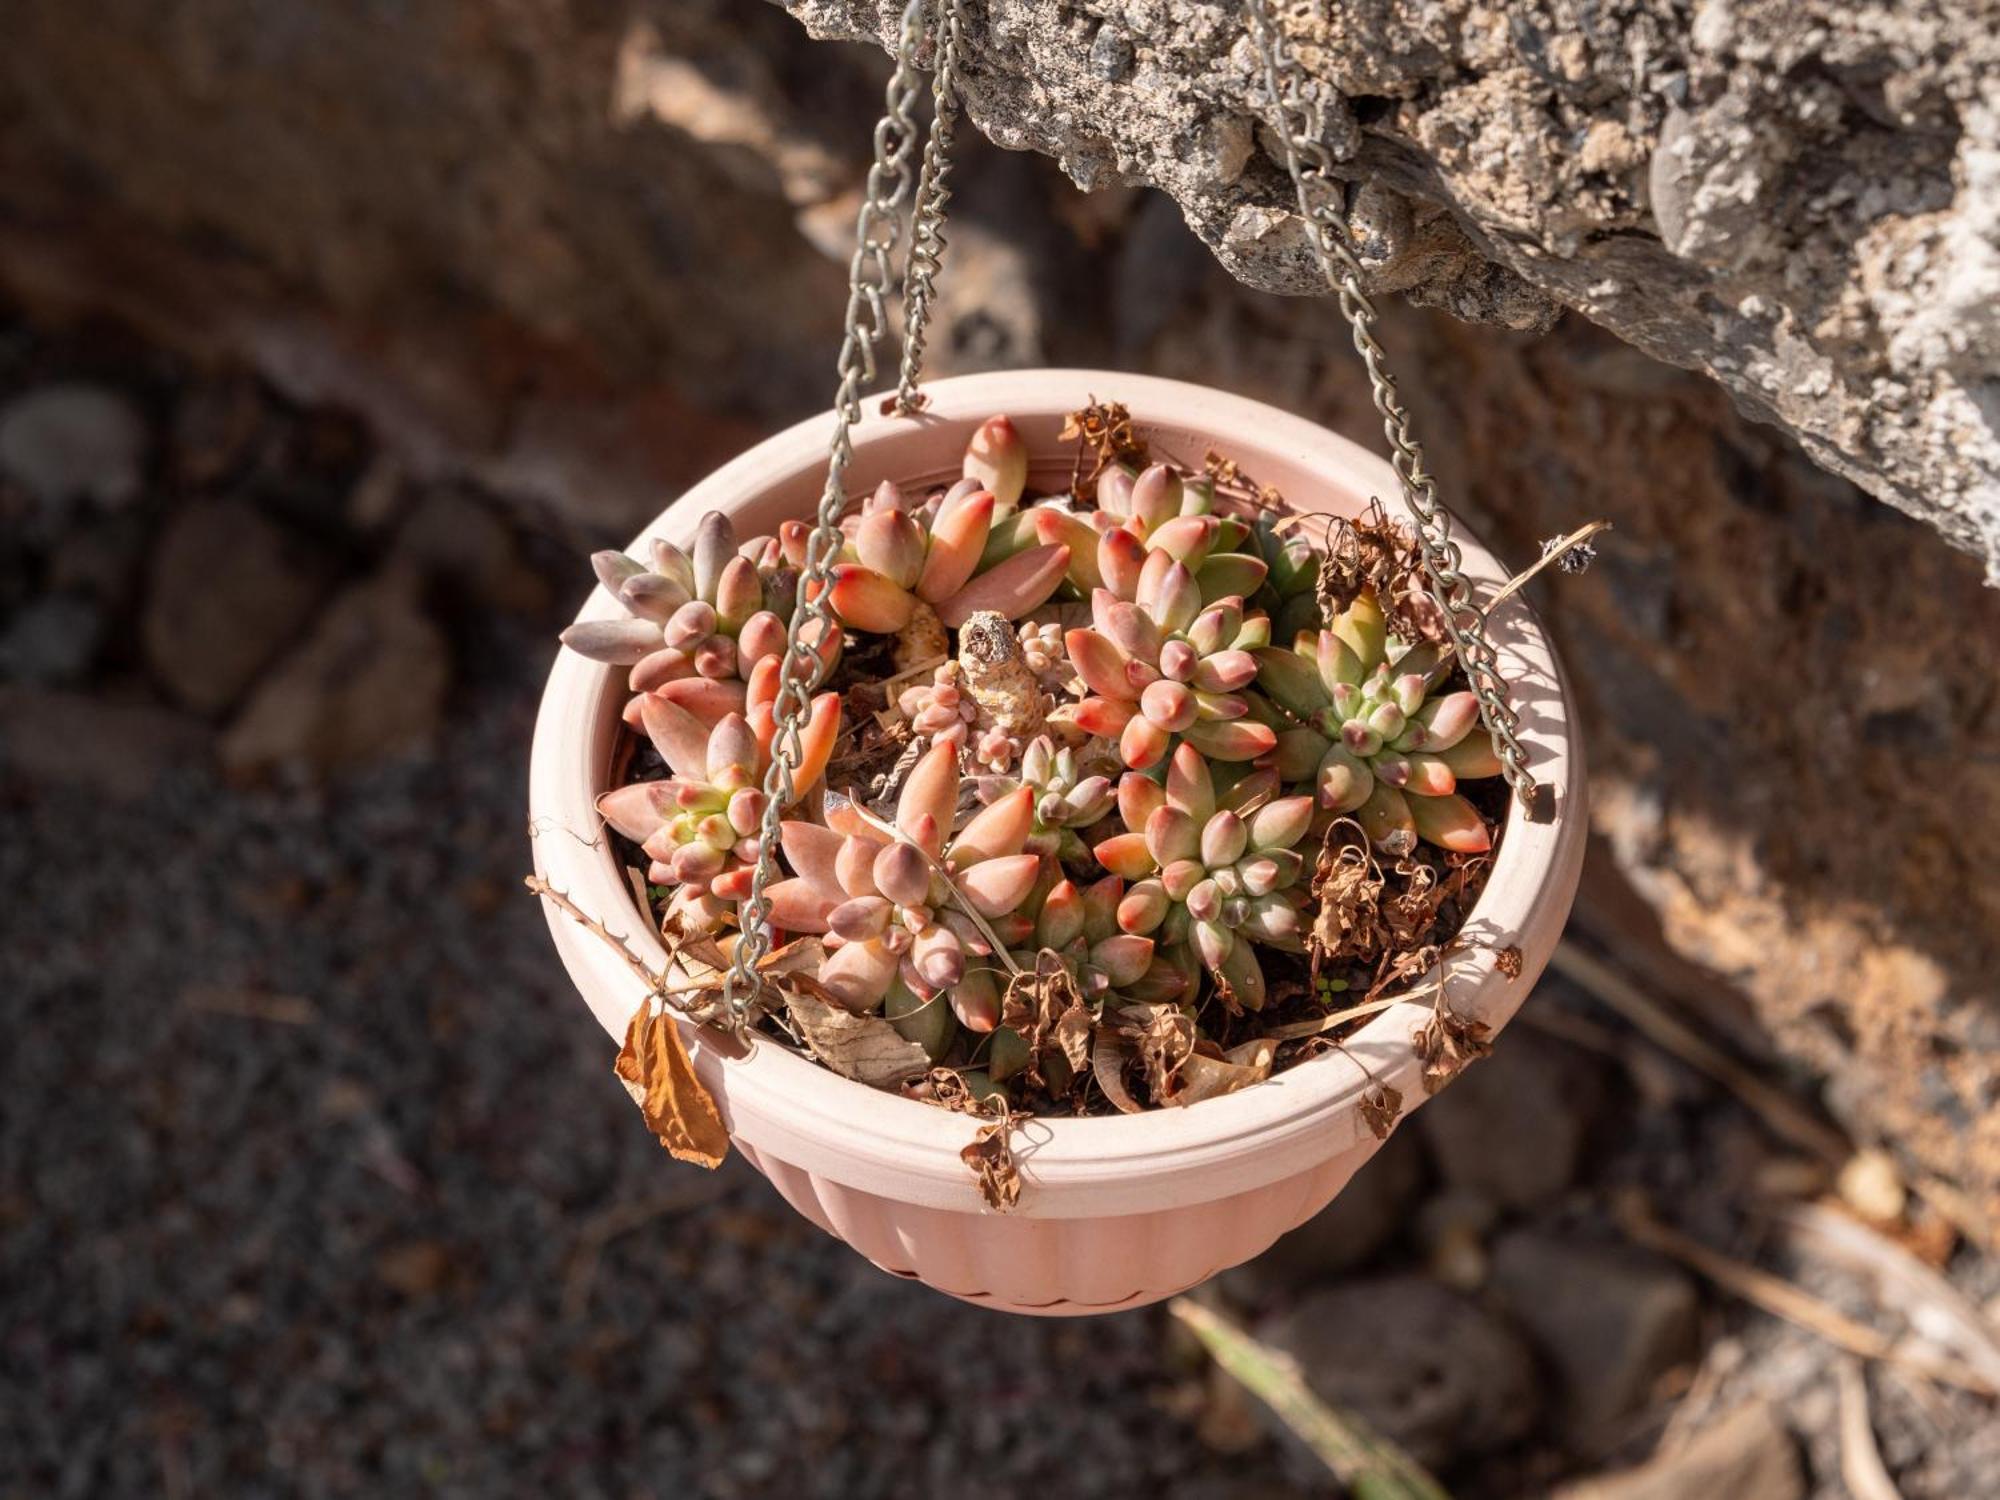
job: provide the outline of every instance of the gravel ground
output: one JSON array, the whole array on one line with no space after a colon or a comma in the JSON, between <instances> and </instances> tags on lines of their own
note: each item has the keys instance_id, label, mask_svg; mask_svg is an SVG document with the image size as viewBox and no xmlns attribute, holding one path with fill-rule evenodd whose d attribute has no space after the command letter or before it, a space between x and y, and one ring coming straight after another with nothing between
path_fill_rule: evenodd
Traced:
<instances>
[{"instance_id":1,"label":"gravel ground","mask_svg":"<svg viewBox=\"0 0 2000 1500\"><path fill-rule=\"evenodd\" d=\"M437 757L345 778L324 791L230 789L203 772L163 776L143 800L114 802L85 787L7 787L0 940L9 968L0 1116L0 1494L80 1496L352 1493L873 1496L928 1493L973 1475L1064 1493L1137 1494L1223 1476L1272 1492L1272 1459L1211 1452L1151 1399L1175 1379L1156 1313L1068 1325L1002 1318L888 1278L794 1216L756 1174L737 1166L712 1179L665 1161L610 1075L611 1047L573 995L524 892L523 757L545 641L525 628L493 639L491 657L522 669L463 692Z\"/></svg>"}]
</instances>

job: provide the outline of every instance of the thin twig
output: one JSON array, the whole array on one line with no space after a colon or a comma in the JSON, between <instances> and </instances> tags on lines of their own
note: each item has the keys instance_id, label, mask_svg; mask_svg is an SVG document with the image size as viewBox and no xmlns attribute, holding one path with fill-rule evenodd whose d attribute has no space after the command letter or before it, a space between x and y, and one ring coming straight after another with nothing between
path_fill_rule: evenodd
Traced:
<instances>
[{"instance_id":1,"label":"thin twig","mask_svg":"<svg viewBox=\"0 0 2000 1500\"><path fill-rule=\"evenodd\" d=\"M1860 1363L1849 1357L1836 1362L1835 1373L1840 1396L1839 1436L1842 1477L1853 1500L1901 1500L1901 1496L1883 1464L1873 1431L1866 1382Z\"/></svg>"},{"instance_id":2,"label":"thin twig","mask_svg":"<svg viewBox=\"0 0 2000 1500\"><path fill-rule=\"evenodd\" d=\"M1621 1227L1635 1242L1678 1259L1729 1292L1856 1355L1901 1366L1928 1378L1982 1395L2000 1394L1980 1373L1956 1359L1900 1347L1873 1328L1851 1318L1788 1281L1726 1255L1656 1220L1640 1200L1627 1198L1617 1210Z\"/></svg>"},{"instance_id":3,"label":"thin twig","mask_svg":"<svg viewBox=\"0 0 2000 1500\"><path fill-rule=\"evenodd\" d=\"M1508 578L1485 604L1483 609L1489 614L1546 568L1559 562L1562 558L1600 533L1611 528L1610 520L1595 520L1556 540L1538 561Z\"/></svg>"},{"instance_id":4,"label":"thin twig","mask_svg":"<svg viewBox=\"0 0 2000 1500\"><path fill-rule=\"evenodd\" d=\"M596 934L616 951L632 972L646 984L650 993L663 993L665 978L649 969L630 948L624 939L610 932L600 920L587 913L567 896L538 875L529 874L523 882L529 891L550 900L586 929Z\"/></svg>"}]
</instances>

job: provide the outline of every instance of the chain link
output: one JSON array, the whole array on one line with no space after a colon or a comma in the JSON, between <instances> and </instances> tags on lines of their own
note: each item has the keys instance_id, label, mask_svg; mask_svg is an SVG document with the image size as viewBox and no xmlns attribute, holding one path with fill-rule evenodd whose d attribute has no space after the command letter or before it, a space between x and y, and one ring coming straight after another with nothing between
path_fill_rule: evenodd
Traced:
<instances>
[{"instance_id":1,"label":"chain link","mask_svg":"<svg viewBox=\"0 0 2000 1500\"><path fill-rule=\"evenodd\" d=\"M1353 344L1365 365L1404 500L1415 526L1420 559L1431 591L1478 702L1482 721L1492 737L1505 780L1526 808L1536 808L1539 789L1527 767L1519 735L1519 717L1508 701L1508 686L1499 669L1498 654L1487 633L1485 614L1472 599L1448 516L1439 503L1435 478L1425 470L1422 448L1411 433L1407 413L1372 328L1379 314L1363 289L1364 272L1349 243L1345 218L1334 202L1340 190L1324 140L1324 116L1319 100L1308 93L1304 72L1272 16L1271 0L1246 0L1265 85L1289 173L1315 255L1352 331Z\"/></svg>"},{"instance_id":2,"label":"chain link","mask_svg":"<svg viewBox=\"0 0 2000 1500\"><path fill-rule=\"evenodd\" d=\"M911 0L902 18L894 71L885 92L884 112L873 133L874 153L856 223L856 248L850 263L843 341L837 361L839 379L826 479L800 579L774 703L772 761L764 782L765 804L751 889L740 910L740 933L724 983L724 1004L738 1033L747 1032L764 982L758 967L772 945L768 888L776 877L781 819L798 794L793 777L803 757L802 732L812 694L827 670L822 647L835 623L828 601L828 577L843 542L838 524L847 501L846 476L852 457L851 429L862 419L861 394L876 378L875 348L886 324L885 295L894 287L893 254L900 235L900 209L909 192L917 134L914 119L919 90L916 59L922 41L924 0Z\"/></svg>"},{"instance_id":3,"label":"chain link","mask_svg":"<svg viewBox=\"0 0 2000 1500\"><path fill-rule=\"evenodd\" d=\"M939 30L933 87L933 117L923 157L913 214L911 242L901 294L905 320L900 380L893 410L904 417L920 411L926 400L919 391L930 315L946 242L943 230L951 191L948 184L954 128L959 105L957 81L964 59L964 28L961 0L938 0Z\"/></svg>"}]
</instances>

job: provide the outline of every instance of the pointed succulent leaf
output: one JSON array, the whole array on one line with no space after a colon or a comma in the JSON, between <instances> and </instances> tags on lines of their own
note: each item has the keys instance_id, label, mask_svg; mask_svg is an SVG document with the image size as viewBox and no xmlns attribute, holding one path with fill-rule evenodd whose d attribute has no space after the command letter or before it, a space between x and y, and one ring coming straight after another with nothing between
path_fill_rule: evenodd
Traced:
<instances>
[{"instance_id":1,"label":"pointed succulent leaf","mask_svg":"<svg viewBox=\"0 0 2000 1500\"><path fill-rule=\"evenodd\" d=\"M972 578L963 588L936 606L940 621L951 629L963 625L972 614L984 610L993 610L1011 621L1019 619L1046 601L1065 577L1069 555L1067 546L1035 546Z\"/></svg>"},{"instance_id":2,"label":"pointed succulent leaf","mask_svg":"<svg viewBox=\"0 0 2000 1500\"><path fill-rule=\"evenodd\" d=\"M1121 987L1137 981L1150 966L1155 946L1153 939L1147 936L1125 933L1099 941L1090 948L1089 963L1105 974L1113 987Z\"/></svg>"},{"instance_id":3,"label":"pointed succulent leaf","mask_svg":"<svg viewBox=\"0 0 2000 1500\"><path fill-rule=\"evenodd\" d=\"M1252 814L1249 821L1249 846L1260 851L1294 848L1305 835L1311 824L1314 813L1313 799L1308 796L1293 796L1272 801Z\"/></svg>"},{"instance_id":4,"label":"pointed succulent leaf","mask_svg":"<svg viewBox=\"0 0 2000 1500\"><path fill-rule=\"evenodd\" d=\"M1385 659L1387 632L1386 618L1372 590L1364 590L1332 622L1331 629L1358 658L1364 671L1371 671Z\"/></svg>"},{"instance_id":5,"label":"pointed succulent leaf","mask_svg":"<svg viewBox=\"0 0 2000 1500\"><path fill-rule=\"evenodd\" d=\"M572 625L563 631L560 638L563 645L589 659L610 665L631 666L662 647L662 637L660 624L644 619L626 619L583 621Z\"/></svg>"},{"instance_id":6,"label":"pointed succulent leaf","mask_svg":"<svg viewBox=\"0 0 2000 1500\"><path fill-rule=\"evenodd\" d=\"M1146 538L1149 550L1161 552L1191 567L1207 557L1213 549L1220 527L1218 520L1211 516L1179 516L1167 521L1150 531Z\"/></svg>"},{"instance_id":7,"label":"pointed succulent leaf","mask_svg":"<svg viewBox=\"0 0 2000 1500\"><path fill-rule=\"evenodd\" d=\"M928 552L914 586L916 594L934 604L949 598L963 589L978 569L990 535L995 503L992 493L980 489L942 507L931 529Z\"/></svg>"},{"instance_id":8,"label":"pointed succulent leaf","mask_svg":"<svg viewBox=\"0 0 2000 1500\"><path fill-rule=\"evenodd\" d=\"M971 904L982 916L997 917L1014 911L1026 899L1036 880L1041 864L1039 855L1017 854L992 859L973 865L958 874L955 882Z\"/></svg>"},{"instance_id":9,"label":"pointed succulent leaf","mask_svg":"<svg viewBox=\"0 0 2000 1500\"><path fill-rule=\"evenodd\" d=\"M1019 431L1006 415L995 415L981 424L967 446L963 467L964 477L977 480L994 495L999 511L1005 513L1013 510L1025 489L1028 467L1028 451Z\"/></svg>"},{"instance_id":10,"label":"pointed succulent leaf","mask_svg":"<svg viewBox=\"0 0 2000 1500\"><path fill-rule=\"evenodd\" d=\"M1136 770L1147 770L1164 759L1171 745L1171 735L1167 730L1141 712L1128 718L1119 737L1119 752L1124 763Z\"/></svg>"},{"instance_id":11,"label":"pointed succulent leaf","mask_svg":"<svg viewBox=\"0 0 2000 1500\"><path fill-rule=\"evenodd\" d=\"M841 563L832 568L829 602L844 625L873 633L893 634L908 623L915 604L915 596L884 575L859 564Z\"/></svg>"},{"instance_id":12,"label":"pointed succulent leaf","mask_svg":"<svg viewBox=\"0 0 2000 1500\"><path fill-rule=\"evenodd\" d=\"M1155 872L1157 865L1142 834L1129 832L1112 836L1095 845L1094 855L1101 866L1115 875L1136 881Z\"/></svg>"},{"instance_id":13,"label":"pointed succulent leaf","mask_svg":"<svg viewBox=\"0 0 2000 1500\"><path fill-rule=\"evenodd\" d=\"M722 570L738 550L733 526L728 517L719 511L711 511L704 515L698 525L692 553L693 578L691 592L694 598L713 601Z\"/></svg>"},{"instance_id":14,"label":"pointed succulent leaf","mask_svg":"<svg viewBox=\"0 0 2000 1500\"><path fill-rule=\"evenodd\" d=\"M1489 734L1469 733L1456 744L1439 753L1435 757L1460 780L1476 779L1501 774L1503 767ZM1431 757L1424 755L1412 759L1426 759Z\"/></svg>"},{"instance_id":15,"label":"pointed succulent leaf","mask_svg":"<svg viewBox=\"0 0 2000 1500\"><path fill-rule=\"evenodd\" d=\"M822 933L827 931L830 917L836 906L818 887L803 879L791 878L774 882L766 892L771 922L776 926L796 933Z\"/></svg>"},{"instance_id":16,"label":"pointed succulent leaf","mask_svg":"<svg viewBox=\"0 0 2000 1500\"><path fill-rule=\"evenodd\" d=\"M895 823L906 836L917 837L917 818L926 815L930 817L939 836L951 825L958 798L957 752L953 745L941 742L932 746L909 771L898 799ZM942 853L941 845L928 851L934 856Z\"/></svg>"},{"instance_id":17,"label":"pointed succulent leaf","mask_svg":"<svg viewBox=\"0 0 2000 1500\"><path fill-rule=\"evenodd\" d=\"M865 1014L879 1008L897 974L898 958L880 938L841 946L830 956L818 975L821 984L844 1007L858 1014Z\"/></svg>"},{"instance_id":18,"label":"pointed succulent leaf","mask_svg":"<svg viewBox=\"0 0 2000 1500\"><path fill-rule=\"evenodd\" d=\"M1220 964L1220 976L1243 1008L1254 1011L1263 1010L1267 993L1266 982L1252 943L1236 943Z\"/></svg>"},{"instance_id":19,"label":"pointed succulent leaf","mask_svg":"<svg viewBox=\"0 0 2000 1500\"><path fill-rule=\"evenodd\" d=\"M1355 755L1342 744L1329 745L1316 771L1315 785L1319 806L1337 814L1353 812L1367 802L1375 787L1375 779L1367 761Z\"/></svg>"},{"instance_id":20,"label":"pointed succulent leaf","mask_svg":"<svg viewBox=\"0 0 2000 1500\"><path fill-rule=\"evenodd\" d=\"M1256 592L1264 581L1268 570L1262 561L1245 553L1221 552L1205 557L1193 571L1200 597L1206 602L1214 602L1229 597L1246 597Z\"/></svg>"},{"instance_id":21,"label":"pointed succulent leaf","mask_svg":"<svg viewBox=\"0 0 2000 1500\"><path fill-rule=\"evenodd\" d=\"M1234 762L1254 760L1275 748L1277 734L1265 725L1241 718L1226 722L1199 720L1185 732L1185 741L1202 754L1218 760Z\"/></svg>"},{"instance_id":22,"label":"pointed succulent leaf","mask_svg":"<svg viewBox=\"0 0 2000 1500\"><path fill-rule=\"evenodd\" d=\"M1400 792L1377 781L1364 802L1356 810L1356 817L1372 842L1393 854L1407 854L1415 845L1417 834L1410 801Z\"/></svg>"},{"instance_id":23,"label":"pointed succulent leaf","mask_svg":"<svg viewBox=\"0 0 2000 1500\"><path fill-rule=\"evenodd\" d=\"M1484 852L1491 847L1491 838L1484 821L1466 798L1455 793L1438 796L1418 796L1407 798L1406 802L1416 833L1426 841L1455 852L1473 854Z\"/></svg>"},{"instance_id":24,"label":"pointed succulent leaf","mask_svg":"<svg viewBox=\"0 0 2000 1500\"><path fill-rule=\"evenodd\" d=\"M1212 773L1196 749L1186 743L1176 748L1168 767L1160 800L1186 815L1198 826L1206 822L1216 809L1216 794ZM1121 810L1124 802L1124 788L1121 783Z\"/></svg>"},{"instance_id":25,"label":"pointed succulent leaf","mask_svg":"<svg viewBox=\"0 0 2000 1500\"><path fill-rule=\"evenodd\" d=\"M1289 649L1267 646L1251 654L1258 665L1257 681L1261 690L1282 706L1301 716L1308 716L1329 706L1330 701L1316 663Z\"/></svg>"},{"instance_id":26,"label":"pointed succulent leaf","mask_svg":"<svg viewBox=\"0 0 2000 1500\"><path fill-rule=\"evenodd\" d=\"M608 792L598 798L596 806L601 817L621 834L634 842L645 843L673 813L662 782L635 782Z\"/></svg>"}]
</instances>

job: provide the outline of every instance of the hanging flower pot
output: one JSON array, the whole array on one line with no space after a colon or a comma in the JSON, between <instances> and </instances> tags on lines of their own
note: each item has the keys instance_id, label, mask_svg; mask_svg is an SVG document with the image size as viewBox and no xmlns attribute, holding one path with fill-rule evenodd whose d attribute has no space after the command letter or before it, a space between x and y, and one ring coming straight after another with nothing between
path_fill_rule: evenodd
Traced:
<instances>
[{"instance_id":1,"label":"hanging flower pot","mask_svg":"<svg viewBox=\"0 0 2000 1500\"><path fill-rule=\"evenodd\" d=\"M1144 1113L1016 1118L1003 1124L844 1078L778 1039L674 1022L731 1141L799 1211L883 1268L971 1301L1018 1312L1077 1314L1118 1310L1163 1298L1251 1257L1327 1204L1410 1110L1508 1023L1551 955L1577 887L1586 834L1584 772L1571 703L1546 635L1518 596L1491 614L1486 629L1519 722L1518 739L1540 793L1536 817L1509 798L1486 877L1437 971L1396 987L1417 998L1390 1003L1333 1046L1237 1091ZM887 480L914 494L958 480L962 456L984 418L1006 412L1026 442L1031 492L1069 488L1075 445L1061 437L1068 416L1103 398L1124 404L1136 439L1156 455L1196 469L1212 449L1301 511L1353 518L1399 486L1391 467L1345 439L1263 404L1181 383L1102 372L1037 370L939 381L920 416L867 412L853 427L843 493L858 500ZM567 905L547 904L552 932L569 973L602 1026L620 1040L655 986L638 970L666 971L671 959L599 813L599 799L617 786L627 747L628 670L563 651L549 677L534 740L529 807L537 874ZM636 556L656 537L693 549L701 517L720 511L744 538L811 517L825 484L827 416L769 439L690 490L637 539ZM1497 560L1461 530L1462 572L1476 598L1489 598L1507 577ZM993 1182L974 1169L1006 1151L1010 1207L995 1208ZM600 590L578 622L626 620L626 611ZM599 920L625 952L572 918L578 911Z\"/></svg>"}]
</instances>

